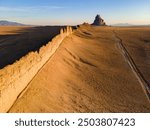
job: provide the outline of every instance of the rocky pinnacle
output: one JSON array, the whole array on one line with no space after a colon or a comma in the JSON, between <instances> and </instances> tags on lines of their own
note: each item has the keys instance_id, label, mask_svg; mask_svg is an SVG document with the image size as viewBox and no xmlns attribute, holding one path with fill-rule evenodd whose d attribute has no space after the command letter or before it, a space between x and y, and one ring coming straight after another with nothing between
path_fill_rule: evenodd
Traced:
<instances>
[{"instance_id":1,"label":"rocky pinnacle","mask_svg":"<svg viewBox=\"0 0 150 130\"><path fill-rule=\"evenodd\" d=\"M104 20L99 16L101 15L97 15L95 18L94 23L93 21L92 25L101 26L106 26L106 24Z\"/></svg>"}]
</instances>

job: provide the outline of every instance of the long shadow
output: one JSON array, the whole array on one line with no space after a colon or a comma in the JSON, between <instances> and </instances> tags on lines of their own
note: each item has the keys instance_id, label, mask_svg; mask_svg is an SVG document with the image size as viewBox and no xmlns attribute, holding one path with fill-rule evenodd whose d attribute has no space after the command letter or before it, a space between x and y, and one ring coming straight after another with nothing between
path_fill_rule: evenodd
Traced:
<instances>
[{"instance_id":1,"label":"long shadow","mask_svg":"<svg viewBox=\"0 0 150 130\"><path fill-rule=\"evenodd\" d=\"M1 69L7 65L12 64L17 60L18 60L23 56L24 56L31 51L39 51L39 48L44 45L45 45L50 41L51 41L53 37L60 33L60 29L66 27L64 26L40 26L38 27L32 27L24 29L18 30L20 31L15 31L16 34L6 35L0 35L0 69Z\"/></svg>"}]
</instances>

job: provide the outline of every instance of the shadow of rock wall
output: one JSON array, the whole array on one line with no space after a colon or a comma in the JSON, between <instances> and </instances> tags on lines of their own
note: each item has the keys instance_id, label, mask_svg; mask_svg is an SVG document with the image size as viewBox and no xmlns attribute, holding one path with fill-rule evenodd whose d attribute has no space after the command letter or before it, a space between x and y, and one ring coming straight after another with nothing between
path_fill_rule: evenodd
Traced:
<instances>
[{"instance_id":1,"label":"shadow of rock wall","mask_svg":"<svg viewBox=\"0 0 150 130\"><path fill-rule=\"evenodd\" d=\"M7 112L24 89L26 88L29 83L37 73L42 67L49 59L55 52L58 48L62 42L64 38L71 34L72 32L72 28L70 27L65 28L67 29L61 29L60 34L56 36L49 42L44 46L41 47L39 51L40 52L31 52L27 54L27 55L23 57L18 61L11 65L6 66L6 67L1 70L0 71L0 112Z\"/></svg>"}]
</instances>

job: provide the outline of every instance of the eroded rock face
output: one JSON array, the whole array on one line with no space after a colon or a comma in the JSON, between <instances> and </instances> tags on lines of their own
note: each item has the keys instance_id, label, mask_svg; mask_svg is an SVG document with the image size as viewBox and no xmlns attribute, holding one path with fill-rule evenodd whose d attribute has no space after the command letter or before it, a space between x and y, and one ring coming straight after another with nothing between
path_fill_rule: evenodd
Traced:
<instances>
[{"instance_id":1,"label":"eroded rock face","mask_svg":"<svg viewBox=\"0 0 150 130\"><path fill-rule=\"evenodd\" d=\"M95 18L94 23L93 21L92 25L101 26L106 26L106 24L104 20L99 16L101 15L97 15Z\"/></svg>"},{"instance_id":2,"label":"eroded rock face","mask_svg":"<svg viewBox=\"0 0 150 130\"><path fill-rule=\"evenodd\" d=\"M71 27L66 27L68 28L61 29L60 34L55 36L51 41L41 47L37 53L37 51L28 53L27 55L23 57L18 61L17 61L11 65L7 66L4 68L0 70L0 113L8 111L18 97L20 93L24 90L29 83L41 68L49 59L56 51L61 44L64 38L71 34L73 31Z\"/></svg>"}]
</instances>

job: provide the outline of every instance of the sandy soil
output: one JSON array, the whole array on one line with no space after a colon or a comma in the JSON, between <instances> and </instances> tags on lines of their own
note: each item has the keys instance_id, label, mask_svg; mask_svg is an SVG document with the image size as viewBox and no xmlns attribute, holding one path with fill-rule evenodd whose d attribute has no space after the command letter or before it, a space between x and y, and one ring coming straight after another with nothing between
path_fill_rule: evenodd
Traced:
<instances>
[{"instance_id":1,"label":"sandy soil","mask_svg":"<svg viewBox=\"0 0 150 130\"><path fill-rule=\"evenodd\" d=\"M20 58L28 53L28 52L37 50L42 46L48 43L48 41L52 41L50 40L55 36L60 33L60 29L63 27L55 26L36 27L14 26L2 26L4 27L0 27L0 59L3 59L1 60L0 61L0 69L1 69L7 65L14 63L15 61L20 59Z\"/></svg>"},{"instance_id":2,"label":"sandy soil","mask_svg":"<svg viewBox=\"0 0 150 130\"><path fill-rule=\"evenodd\" d=\"M31 26L0 26L0 35L4 35L8 34L6 35L16 34L20 31L26 29L31 28Z\"/></svg>"},{"instance_id":3,"label":"sandy soil","mask_svg":"<svg viewBox=\"0 0 150 130\"><path fill-rule=\"evenodd\" d=\"M125 46L129 52L136 64L138 68L139 68L147 82L150 84L150 66L150 27L133 27L129 28L116 28L116 31L118 34L122 39Z\"/></svg>"},{"instance_id":4,"label":"sandy soil","mask_svg":"<svg viewBox=\"0 0 150 130\"><path fill-rule=\"evenodd\" d=\"M117 28L105 27L98 27L82 26L82 28L78 29L71 35L65 39L60 47L54 55L30 83L25 91L21 94L12 107L8 112L150 112L150 104L144 92L142 87L132 71L129 65L125 60L119 50L113 32L114 28L120 36L121 35L125 37L124 30L117 30ZM131 56L135 57L141 54L137 51L138 54L131 54ZM139 64L145 64L140 61L135 61ZM133 40L138 41L138 36ZM150 69L147 68L148 74ZM147 57L144 58L148 61ZM129 43L127 41L126 45Z\"/></svg>"}]
</instances>

